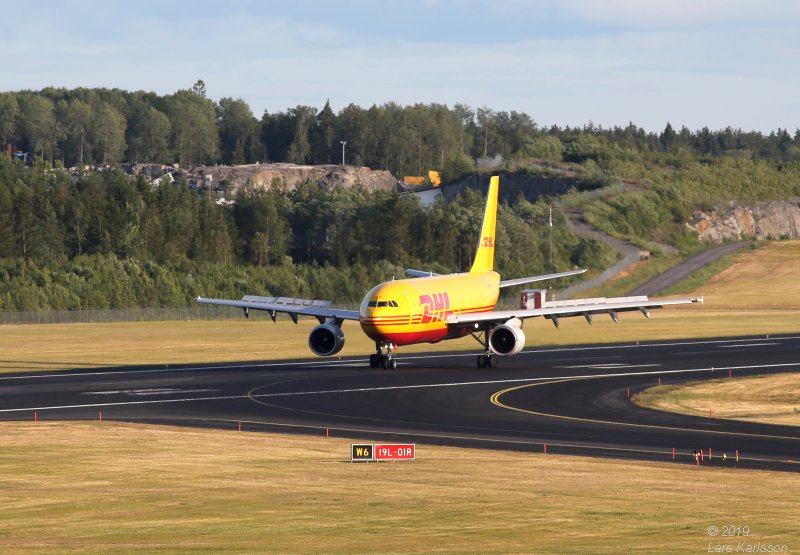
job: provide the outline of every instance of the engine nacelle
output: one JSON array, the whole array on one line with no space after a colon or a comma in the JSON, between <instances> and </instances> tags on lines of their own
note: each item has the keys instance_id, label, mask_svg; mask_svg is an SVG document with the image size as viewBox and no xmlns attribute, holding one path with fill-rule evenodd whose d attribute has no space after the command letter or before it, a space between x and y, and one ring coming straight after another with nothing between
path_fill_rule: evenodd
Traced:
<instances>
[{"instance_id":1,"label":"engine nacelle","mask_svg":"<svg viewBox=\"0 0 800 555\"><path fill-rule=\"evenodd\" d=\"M489 347L495 353L502 356L507 356L519 353L523 348L525 344L525 335L521 328L517 326L505 324L494 327L489 334Z\"/></svg>"},{"instance_id":2,"label":"engine nacelle","mask_svg":"<svg viewBox=\"0 0 800 555\"><path fill-rule=\"evenodd\" d=\"M328 356L336 354L343 348L345 341L343 330L335 324L326 322L314 328L309 334L308 343L310 350L319 356Z\"/></svg>"}]
</instances>

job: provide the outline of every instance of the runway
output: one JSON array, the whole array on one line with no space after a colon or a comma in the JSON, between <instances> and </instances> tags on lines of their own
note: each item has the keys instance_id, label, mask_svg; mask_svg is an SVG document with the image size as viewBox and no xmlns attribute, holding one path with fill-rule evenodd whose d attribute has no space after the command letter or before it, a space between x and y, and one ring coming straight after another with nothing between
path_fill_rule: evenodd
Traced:
<instances>
[{"instance_id":1,"label":"runway","mask_svg":"<svg viewBox=\"0 0 800 555\"><path fill-rule=\"evenodd\" d=\"M394 441L540 452L588 455L695 464L693 451L704 450L703 465L799 471L800 467L800 428L674 415L635 406L627 396L657 384L782 372L800 371L800 336L755 337L529 349L512 358L503 358L496 369L476 369L475 353L400 354L396 372L368 368L367 357L165 367L92 368L86 370L0 376L0 420L97 420L107 420L235 429L327 435L372 441Z\"/></svg>"}]
</instances>

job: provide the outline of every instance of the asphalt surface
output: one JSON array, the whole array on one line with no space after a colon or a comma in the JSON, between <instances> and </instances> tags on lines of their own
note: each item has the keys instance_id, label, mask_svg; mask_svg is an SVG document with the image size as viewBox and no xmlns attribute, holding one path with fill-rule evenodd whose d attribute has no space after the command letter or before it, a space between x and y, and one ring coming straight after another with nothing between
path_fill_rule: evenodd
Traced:
<instances>
[{"instance_id":1,"label":"asphalt surface","mask_svg":"<svg viewBox=\"0 0 800 555\"><path fill-rule=\"evenodd\" d=\"M113 420L217 428L229 430L274 431L346 437L356 440L408 442L541 452L575 454L696 464L693 451L703 450L703 465L800 471L800 428L675 415L636 406L627 396L659 383L800 371L800 336L761 337L657 342L653 343L530 349L514 357L501 359L499 369L477 369L474 354L450 353L399 356L396 372L368 368L367 357L172 367L96 368L86 370L0 376L0 420L97 420Z\"/></svg>"},{"instance_id":2,"label":"asphalt surface","mask_svg":"<svg viewBox=\"0 0 800 555\"><path fill-rule=\"evenodd\" d=\"M737 242L722 245L705 250L692 256L680 263L630 291L628 295L632 296L645 295L649 296L655 295L687 278L692 274L720 258L729 255L748 244L744 242Z\"/></svg>"}]
</instances>

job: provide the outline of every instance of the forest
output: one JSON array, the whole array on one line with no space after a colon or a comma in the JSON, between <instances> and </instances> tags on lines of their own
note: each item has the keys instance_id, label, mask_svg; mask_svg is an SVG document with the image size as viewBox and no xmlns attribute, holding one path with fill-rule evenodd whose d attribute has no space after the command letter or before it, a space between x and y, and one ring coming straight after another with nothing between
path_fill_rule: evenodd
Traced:
<instances>
[{"instance_id":1,"label":"forest","mask_svg":"<svg viewBox=\"0 0 800 555\"><path fill-rule=\"evenodd\" d=\"M359 187L325 192L312 182L287 191L278 186L268 191L247 185L236 192L232 205L220 205L212 191L190 188L186 182L155 185L113 169L120 161L195 164L266 162L338 163L341 156L341 141L347 141L347 163L391 171L396 177L440 168L446 182L476 171L476 159L502 156L504 172L575 172L575 189L563 197L530 203L521 198L499 209L497 268L506 277L522 276L579 266L599 270L613 263L615 254L601 242L573 235L564 224L564 210L579 210L588 222L610 234L659 252L657 243L676 246L684 255L703 247L684 225L694 210L732 199L742 202L800 197L800 132L776 131L771 133L674 129L667 123L662 133L647 132L631 124L624 128L540 128L528 114L463 106L386 104L365 109L351 104L335 114L327 102L322 109L302 106L256 118L244 100L225 98L216 103L206 96L203 82L170 95L102 89L57 89L0 93L0 133L4 143L34 154L30 164L0 156L0 311L185 306L197 295L235 297L245 294L274 294L358 302L365 291L379 281L399 277L406 267L455 272L468 268L476 240L484 198L470 191L448 204L442 201L423 208L415 194L395 191L369 192ZM70 173L64 168L108 163L108 170ZM549 202L554 202L554 227L547 226Z\"/></svg>"},{"instance_id":2,"label":"forest","mask_svg":"<svg viewBox=\"0 0 800 555\"><path fill-rule=\"evenodd\" d=\"M164 96L142 91L130 92L117 89L49 89L0 93L0 136L3 145L12 144L18 150L66 167L127 162L177 163L184 167L222 163L289 162L299 164L341 163L341 141L346 141L346 161L350 164L388 170L396 176L421 175L429 169L443 170L445 182L475 170L474 159L499 155L506 161L529 157L580 163L590 159L601 165L621 156L642 159L664 154L681 158L727 156L785 161L800 159L800 131L776 130L768 134L727 128L722 130L675 128L667 121L662 133L648 132L630 122L626 127L602 128L589 123L579 128L541 127L525 112L491 110L487 107L472 108L465 105L417 104L405 107L391 102L366 108L351 104L335 113L327 101L323 107L299 106L257 117L243 99L224 98L217 102L208 98L201 79L190 88Z\"/></svg>"}]
</instances>

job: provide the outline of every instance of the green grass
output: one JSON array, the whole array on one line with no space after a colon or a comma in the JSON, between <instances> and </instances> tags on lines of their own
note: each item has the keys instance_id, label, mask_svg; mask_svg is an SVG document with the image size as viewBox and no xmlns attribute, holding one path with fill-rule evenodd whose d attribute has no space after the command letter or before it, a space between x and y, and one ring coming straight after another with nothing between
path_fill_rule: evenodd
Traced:
<instances>
[{"instance_id":1,"label":"green grass","mask_svg":"<svg viewBox=\"0 0 800 555\"><path fill-rule=\"evenodd\" d=\"M659 296L681 295L689 293L698 289L707 283L718 274L733 266L735 262L735 255L729 255L716 260L707 265L671 287L659 292Z\"/></svg>"},{"instance_id":2,"label":"green grass","mask_svg":"<svg viewBox=\"0 0 800 555\"><path fill-rule=\"evenodd\" d=\"M785 374L732 379L728 377L697 383L690 383L650 388L634 397L634 401L650 408L689 415L760 422L775 424L800 426L800 373ZM721 367L719 374L726 377L727 371Z\"/></svg>"},{"instance_id":3,"label":"green grass","mask_svg":"<svg viewBox=\"0 0 800 555\"><path fill-rule=\"evenodd\" d=\"M637 263L627 270L611 280L591 290L584 296L588 297L601 296L612 297L625 296L632 290L638 286L643 284L672 267L681 262L681 257L665 255L663 256L654 256L646 260Z\"/></svg>"},{"instance_id":4,"label":"green grass","mask_svg":"<svg viewBox=\"0 0 800 555\"><path fill-rule=\"evenodd\" d=\"M215 431L105 423L36 423L0 424L3 455L0 464L0 549L5 553L126 553L134 551L223 553L290 552L329 553L481 553L514 552L536 553L707 552L708 526L749 525L755 541L800 546L798 495L800 484L795 474L686 466L667 463L612 461L563 456L418 446L416 462L349 464L349 440Z\"/></svg>"}]
</instances>

